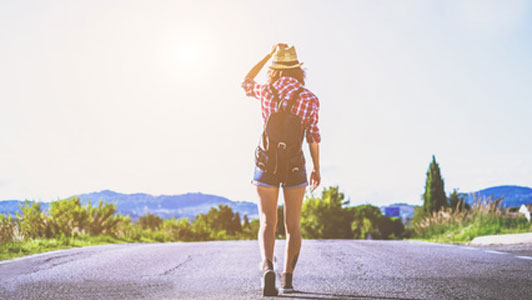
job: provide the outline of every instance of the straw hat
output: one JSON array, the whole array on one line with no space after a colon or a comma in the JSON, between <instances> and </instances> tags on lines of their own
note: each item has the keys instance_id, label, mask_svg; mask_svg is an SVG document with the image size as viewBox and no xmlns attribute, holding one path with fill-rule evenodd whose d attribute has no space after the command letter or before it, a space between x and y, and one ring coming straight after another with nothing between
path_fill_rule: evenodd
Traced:
<instances>
[{"instance_id":1,"label":"straw hat","mask_svg":"<svg viewBox=\"0 0 532 300\"><path fill-rule=\"evenodd\" d=\"M298 62L296 52L294 46L290 47L278 47L277 51L273 56L272 63L268 68L281 70L284 69L290 69L300 67L303 63Z\"/></svg>"}]
</instances>

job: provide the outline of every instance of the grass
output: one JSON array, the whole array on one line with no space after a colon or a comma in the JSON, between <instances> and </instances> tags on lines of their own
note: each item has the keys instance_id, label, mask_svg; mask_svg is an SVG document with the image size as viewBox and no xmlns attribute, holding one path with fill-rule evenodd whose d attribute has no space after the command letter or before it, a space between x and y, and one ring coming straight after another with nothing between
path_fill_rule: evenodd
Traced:
<instances>
[{"instance_id":1,"label":"grass","mask_svg":"<svg viewBox=\"0 0 532 300\"><path fill-rule=\"evenodd\" d=\"M20 241L8 242L0 244L0 260L5 260L17 257L56 250L88 246L108 244L119 243L124 243L135 242L131 240L120 239L105 235L100 236L79 236L75 238L49 238L51 239L39 238Z\"/></svg>"},{"instance_id":2,"label":"grass","mask_svg":"<svg viewBox=\"0 0 532 300\"><path fill-rule=\"evenodd\" d=\"M470 209L446 208L431 214L427 214L420 211L420 214L414 218L411 228L412 234L415 239L435 242L464 244L479 236L518 233L532 232L532 223L528 222L524 216L513 215L507 211L500 208L500 202L503 198L492 201L489 199L480 199Z\"/></svg>"},{"instance_id":3,"label":"grass","mask_svg":"<svg viewBox=\"0 0 532 300\"><path fill-rule=\"evenodd\" d=\"M519 226L515 228L510 228L498 225L477 223L475 224L469 224L463 227L459 226L449 226L437 233L433 233L420 239L427 241L443 243L466 244L472 241L476 237L488 235L510 234L515 233L523 233L532 232L532 229L528 226Z\"/></svg>"}]
</instances>

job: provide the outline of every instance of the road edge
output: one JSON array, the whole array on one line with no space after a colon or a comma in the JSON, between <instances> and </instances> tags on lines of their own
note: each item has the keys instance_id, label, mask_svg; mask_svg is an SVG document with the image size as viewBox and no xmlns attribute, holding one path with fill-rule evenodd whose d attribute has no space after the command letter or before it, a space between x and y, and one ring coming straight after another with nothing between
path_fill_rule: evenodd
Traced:
<instances>
[{"instance_id":1,"label":"road edge","mask_svg":"<svg viewBox=\"0 0 532 300\"><path fill-rule=\"evenodd\" d=\"M514 234L491 235L476 237L468 244L474 246L501 245L527 244L532 244L532 232L528 233Z\"/></svg>"}]
</instances>

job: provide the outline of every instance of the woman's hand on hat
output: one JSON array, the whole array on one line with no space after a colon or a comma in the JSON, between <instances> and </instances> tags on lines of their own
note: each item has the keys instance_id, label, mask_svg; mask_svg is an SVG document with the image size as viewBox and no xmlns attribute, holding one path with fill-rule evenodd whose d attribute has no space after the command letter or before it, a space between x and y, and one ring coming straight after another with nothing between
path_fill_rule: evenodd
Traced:
<instances>
[{"instance_id":1,"label":"woman's hand on hat","mask_svg":"<svg viewBox=\"0 0 532 300\"><path fill-rule=\"evenodd\" d=\"M279 44L275 44L272 48L272 49L269 55L270 57L273 56L277 49L278 45Z\"/></svg>"},{"instance_id":2,"label":"woman's hand on hat","mask_svg":"<svg viewBox=\"0 0 532 300\"><path fill-rule=\"evenodd\" d=\"M272 48L271 53L270 51L270 56L273 56L277 50L277 48L287 48L288 46L287 44L283 43L279 43L275 44Z\"/></svg>"}]
</instances>

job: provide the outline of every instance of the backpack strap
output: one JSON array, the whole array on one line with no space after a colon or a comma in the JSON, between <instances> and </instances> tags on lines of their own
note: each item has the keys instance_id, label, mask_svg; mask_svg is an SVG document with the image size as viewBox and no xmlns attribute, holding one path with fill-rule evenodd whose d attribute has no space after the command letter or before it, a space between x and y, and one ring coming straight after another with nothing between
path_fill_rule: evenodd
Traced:
<instances>
[{"instance_id":1,"label":"backpack strap","mask_svg":"<svg viewBox=\"0 0 532 300\"><path fill-rule=\"evenodd\" d=\"M279 100L278 92L277 91L273 86L273 84L270 84L270 88L272 92L274 98L274 102L278 102Z\"/></svg>"},{"instance_id":2,"label":"backpack strap","mask_svg":"<svg viewBox=\"0 0 532 300\"><path fill-rule=\"evenodd\" d=\"M270 84L270 88L272 92L274 98L273 100L276 104L277 102L277 108L279 112L280 110L283 102L287 101L287 106L286 110L290 112L292 107L299 96L303 90L303 87L301 87L297 90L294 93L291 99L289 100L284 100L280 101L279 96L277 91L273 86L273 84Z\"/></svg>"},{"instance_id":3,"label":"backpack strap","mask_svg":"<svg viewBox=\"0 0 532 300\"><path fill-rule=\"evenodd\" d=\"M295 102L303 90L303 87L301 87L297 90L296 90L290 100L287 101L287 106L286 111L290 112L292 107L295 103ZM283 102L282 100L278 105L278 112L282 106L282 102ZM285 101L287 100L283 100Z\"/></svg>"}]
</instances>

